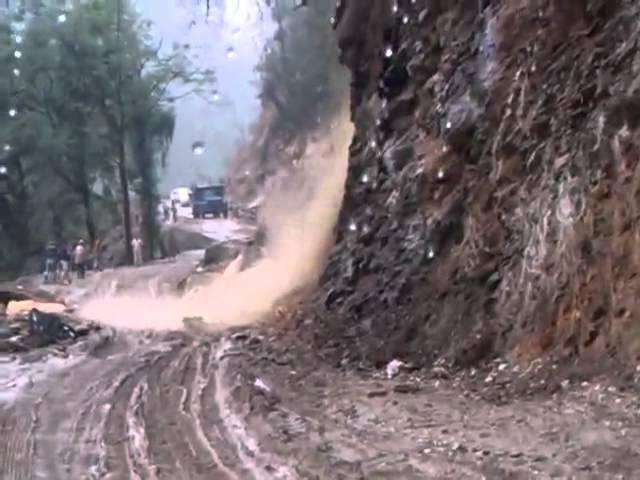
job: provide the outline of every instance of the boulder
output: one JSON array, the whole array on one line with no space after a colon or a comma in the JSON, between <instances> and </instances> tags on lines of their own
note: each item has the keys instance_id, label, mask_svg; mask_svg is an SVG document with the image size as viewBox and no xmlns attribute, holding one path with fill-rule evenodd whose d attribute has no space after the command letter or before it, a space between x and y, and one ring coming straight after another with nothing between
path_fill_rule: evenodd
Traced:
<instances>
[{"instance_id":1,"label":"boulder","mask_svg":"<svg viewBox=\"0 0 640 480\"><path fill-rule=\"evenodd\" d=\"M212 239L203 234L178 225L168 225L161 231L160 238L161 250L165 256L173 257L182 252L193 250L204 250L212 244Z\"/></svg>"},{"instance_id":2,"label":"boulder","mask_svg":"<svg viewBox=\"0 0 640 480\"><path fill-rule=\"evenodd\" d=\"M203 264L206 266L218 264L232 259L236 257L240 250L237 246L229 242L215 242L205 249Z\"/></svg>"}]
</instances>

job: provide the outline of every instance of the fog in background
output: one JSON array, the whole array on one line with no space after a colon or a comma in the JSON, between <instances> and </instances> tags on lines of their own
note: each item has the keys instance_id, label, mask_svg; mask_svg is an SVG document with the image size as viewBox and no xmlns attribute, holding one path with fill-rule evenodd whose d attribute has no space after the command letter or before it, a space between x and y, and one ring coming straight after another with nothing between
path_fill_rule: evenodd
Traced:
<instances>
[{"instance_id":1,"label":"fog in background","mask_svg":"<svg viewBox=\"0 0 640 480\"><path fill-rule=\"evenodd\" d=\"M166 170L161 173L160 192L165 193L177 186L188 186L194 181L207 181L216 179L224 174L225 162L233 152L236 145L259 111L256 78L254 68L262 53L264 43L273 31L270 14L263 4L261 10L259 0L210 0L211 8L208 18L204 0L135 0L137 11L153 23L152 31L156 39L163 42L163 49L169 52L175 42L190 45L190 57L197 67L214 69L218 80L217 87L220 98L204 99L192 95L176 101L176 128ZM193 143L199 141L206 143L203 155L196 155L192 150Z\"/></svg>"}]
</instances>

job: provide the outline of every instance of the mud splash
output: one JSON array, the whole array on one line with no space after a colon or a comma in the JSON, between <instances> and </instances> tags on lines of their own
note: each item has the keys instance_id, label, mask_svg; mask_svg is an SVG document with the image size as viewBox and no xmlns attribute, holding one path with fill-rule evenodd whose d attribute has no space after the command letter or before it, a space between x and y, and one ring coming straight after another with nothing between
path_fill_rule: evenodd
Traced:
<instances>
[{"instance_id":1,"label":"mud splash","mask_svg":"<svg viewBox=\"0 0 640 480\"><path fill-rule=\"evenodd\" d=\"M310 145L300 165L282 187L267 200L261 213L267 226L268 240L265 256L249 269L239 272L235 263L209 285L188 292L182 297L153 297L147 293L93 298L79 307L79 315L116 327L140 330L174 330L183 328L182 320L186 317L201 317L212 330L254 324L270 312L278 301L289 294L314 284L322 270L333 241L334 229L342 202L347 172L348 151L353 132L346 100L344 106L330 127L317 136L322 139Z\"/></svg>"}]
</instances>

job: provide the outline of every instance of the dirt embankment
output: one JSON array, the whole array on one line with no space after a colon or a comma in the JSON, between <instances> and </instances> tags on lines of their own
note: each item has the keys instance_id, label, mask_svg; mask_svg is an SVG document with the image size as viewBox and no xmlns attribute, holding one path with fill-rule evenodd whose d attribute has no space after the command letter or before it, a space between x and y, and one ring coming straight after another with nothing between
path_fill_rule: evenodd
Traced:
<instances>
[{"instance_id":1,"label":"dirt embankment","mask_svg":"<svg viewBox=\"0 0 640 480\"><path fill-rule=\"evenodd\" d=\"M380 365L397 356L425 366L440 358L464 368L500 354L522 362L545 355L564 359L571 369L586 365L606 367L612 361L634 368L640 356L638 251L640 232L636 203L640 190L640 130L639 54L636 45L640 13L637 2L618 0L573 2L524 0L513 2L487 1L411 1L351 0L342 2L336 20L343 60L353 70L352 112L356 127L351 153L345 199L338 228L339 239L324 277L323 289L316 299L314 329L301 329L329 359Z\"/></svg>"}]
</instances>

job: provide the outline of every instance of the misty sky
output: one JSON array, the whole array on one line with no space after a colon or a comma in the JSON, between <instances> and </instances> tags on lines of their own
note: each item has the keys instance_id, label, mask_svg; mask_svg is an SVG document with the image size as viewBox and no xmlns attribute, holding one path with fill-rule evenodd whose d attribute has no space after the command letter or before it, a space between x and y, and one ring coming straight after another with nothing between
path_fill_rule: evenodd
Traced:
<instances>
[{"instance_id":1,"label":"misty sky","mask_svg":"<svg viewBox=\"0 0 640 480\"><path fill-rule=\"evenodd\" d=\"M169 153L168 166L159 188L165 193L177 186L187 186L201 175L216 178L223 175L225 162L232 153L244 129L251 123L258 111L259 106L256 96L254 67L261 54L264 41L272 31L269 12L256 9L256 0L217 0L209 2L216 7L207 21L203 0L197 5L197 0L134 0L141 15L152 21L154 34L169 49L174 42L190 44L191 57L195 65L202 68L212 68L216 73L218 80L217 87L221 98L218 105L212 105L200 98L193 96L176 101L177 122L173 143ZM193 154L192 143L202 140L205 144L205 153L200 156ZM228 57L229 47L235 52L233 59Z\"/></svg>"}]
</instances>

